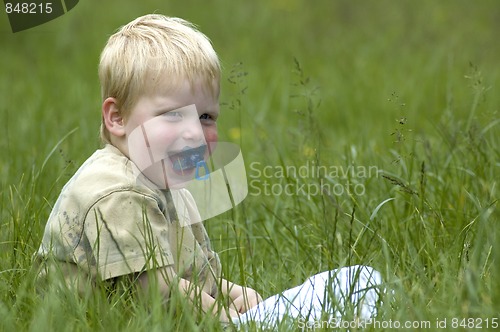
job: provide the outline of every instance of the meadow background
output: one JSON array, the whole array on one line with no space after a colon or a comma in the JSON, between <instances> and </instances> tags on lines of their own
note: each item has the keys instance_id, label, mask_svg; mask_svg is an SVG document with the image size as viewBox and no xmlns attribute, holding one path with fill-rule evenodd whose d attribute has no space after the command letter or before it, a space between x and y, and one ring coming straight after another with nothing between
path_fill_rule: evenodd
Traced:
<instances>
[{"instance_id":1,"label":"meadow background","mask_svg":"<svg viewBox=\"0 0 500 332\"><path fill-rule=\"evenodd\" d=\"M482 330L492 330L492 318L500 319L500 255L498 197L499 162L500 4L497 0L415 1L258 0L254 1L83 1L62 17L38 27L15 34L11 33L6 14L0 13L0 126L0 331L55 331L218 330L218 324L206 316L198 329L188 311L164 312L156 301L146 308L118 295L107 299L102 293L83 300L61 290L39 297L33 285L32 256L39 245L45 222L62 186L99 144L100 96L97 75L98 56L108 36L117 28L143 13L157 12L190 20L211 38L223 64L219 139L240 144L252 185L247 199L236 209L206 222L213 244L219 252L227 279L250 285L266 297L296 285L314 273L350 264L368 264L381 271L395 296L380 306L378 320L405 322L446 320L450 330L452 319L481 318L463 323L458 330L471 330L481 324ZM267 176L251 169L252 162L255 168L318 165L329 167L376 167L380 172L365 177L360 174L312 176ZM314 188L323 183L337 184L347 188L347 182L364 191L287 195L278 191L286 185ZM266 184L274 186L275 194L262 194Z\"/></svg>"}]
</instances>

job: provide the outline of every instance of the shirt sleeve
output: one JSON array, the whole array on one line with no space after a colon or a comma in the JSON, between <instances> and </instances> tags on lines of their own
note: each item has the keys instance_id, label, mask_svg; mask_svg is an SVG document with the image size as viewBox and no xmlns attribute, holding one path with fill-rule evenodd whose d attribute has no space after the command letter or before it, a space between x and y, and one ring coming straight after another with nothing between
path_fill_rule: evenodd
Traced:
<instances>
[{"instance_id":1,"label":"shirt sleeve","mask_svg":"<svg viewBox=\"0 0 500 332\"><path fill-rule=\"evenodd\" d=\"M133 191L123 191L112 193L102 198L90 209L85 221L82 247L84 248L83 253L79 261L86 261L90 274L103 280L150 269L163 267L174 264L173 256L168 243L169 235L169 222L159 207L158 202L154 197Z\"/></svg>"}]
</instances>

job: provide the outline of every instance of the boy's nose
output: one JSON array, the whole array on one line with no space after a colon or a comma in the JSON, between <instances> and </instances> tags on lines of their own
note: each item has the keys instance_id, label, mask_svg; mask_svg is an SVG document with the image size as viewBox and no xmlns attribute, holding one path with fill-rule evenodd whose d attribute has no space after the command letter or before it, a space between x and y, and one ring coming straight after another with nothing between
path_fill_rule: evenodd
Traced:
<instances>
[{"instance_id":1,"label":"boy's nose","mask_svg":"<svg viewBox=\"0 0 500 332\"><path fill-rule=\"evenodd\" d=\"M198 118L193 118L195 119L190 119L186 121L185 122L181 134L183 139L193 141L198 141L202 139L203 135L203 131L201 125L201 124Z\"/></svg>"}]
</instances>

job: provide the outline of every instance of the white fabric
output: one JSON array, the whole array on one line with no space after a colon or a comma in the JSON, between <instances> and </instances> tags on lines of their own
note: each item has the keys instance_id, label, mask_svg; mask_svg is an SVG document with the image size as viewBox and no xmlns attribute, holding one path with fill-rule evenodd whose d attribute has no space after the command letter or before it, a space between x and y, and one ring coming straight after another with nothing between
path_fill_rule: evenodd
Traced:
<instances>
[{"instance_id":1,"label":"white fabric","mask_svg":"<svg viewBox=\"0 0 500 332\"><path fill-rule=\"evenodd\" d=\"M356 265L319 273L307 279L303 284L268 298L233 321L238 325L254 321L260 325L271 326L276 324L286 317L294 319L303 319L307 321L314 321L326 318L341 317L344 311L354 309L357 317L361 319L368 319L376 314L376 305L379 299L380 290L378 288L382 282L381 274L372 268L367 266Z\"/></svg>"}]
</instances>

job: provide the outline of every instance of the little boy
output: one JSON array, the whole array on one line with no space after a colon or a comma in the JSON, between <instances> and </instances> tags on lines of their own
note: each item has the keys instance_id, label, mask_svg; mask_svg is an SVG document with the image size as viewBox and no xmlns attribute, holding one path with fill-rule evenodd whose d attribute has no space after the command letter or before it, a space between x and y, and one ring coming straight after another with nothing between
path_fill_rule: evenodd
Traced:
<instances>
[{"instance_id":1,"label":"little boy","mask_svg":"<svg viewBox=\"0 0 500 332\"><path fill-rule=\"evenodd\" d=\"M110 37L101 55L99 69L102 97L102 114L101 137L105 145L88 159L64 187L50 215L37 256L47 262L55 260L57 264L47 264L46 273L55 268L62 270L68 284L81 290L87 281L112 280L123 277L130 277L142 288L155 290L168 298L172 292L179 292L195 303L201 303L201 310L219 315L222 321L228 321L256 305L262 299L257 292L222 279L220 263L217 255L212 249L192 196L183 185L197 176L217 140L217 128L220 69L218 58L208 39L187 21L155 14L140 17L124 26ZM220 312L215 300L218 295L227 296L231 301L230 310Z\"/></svg>"}]
</instances>

